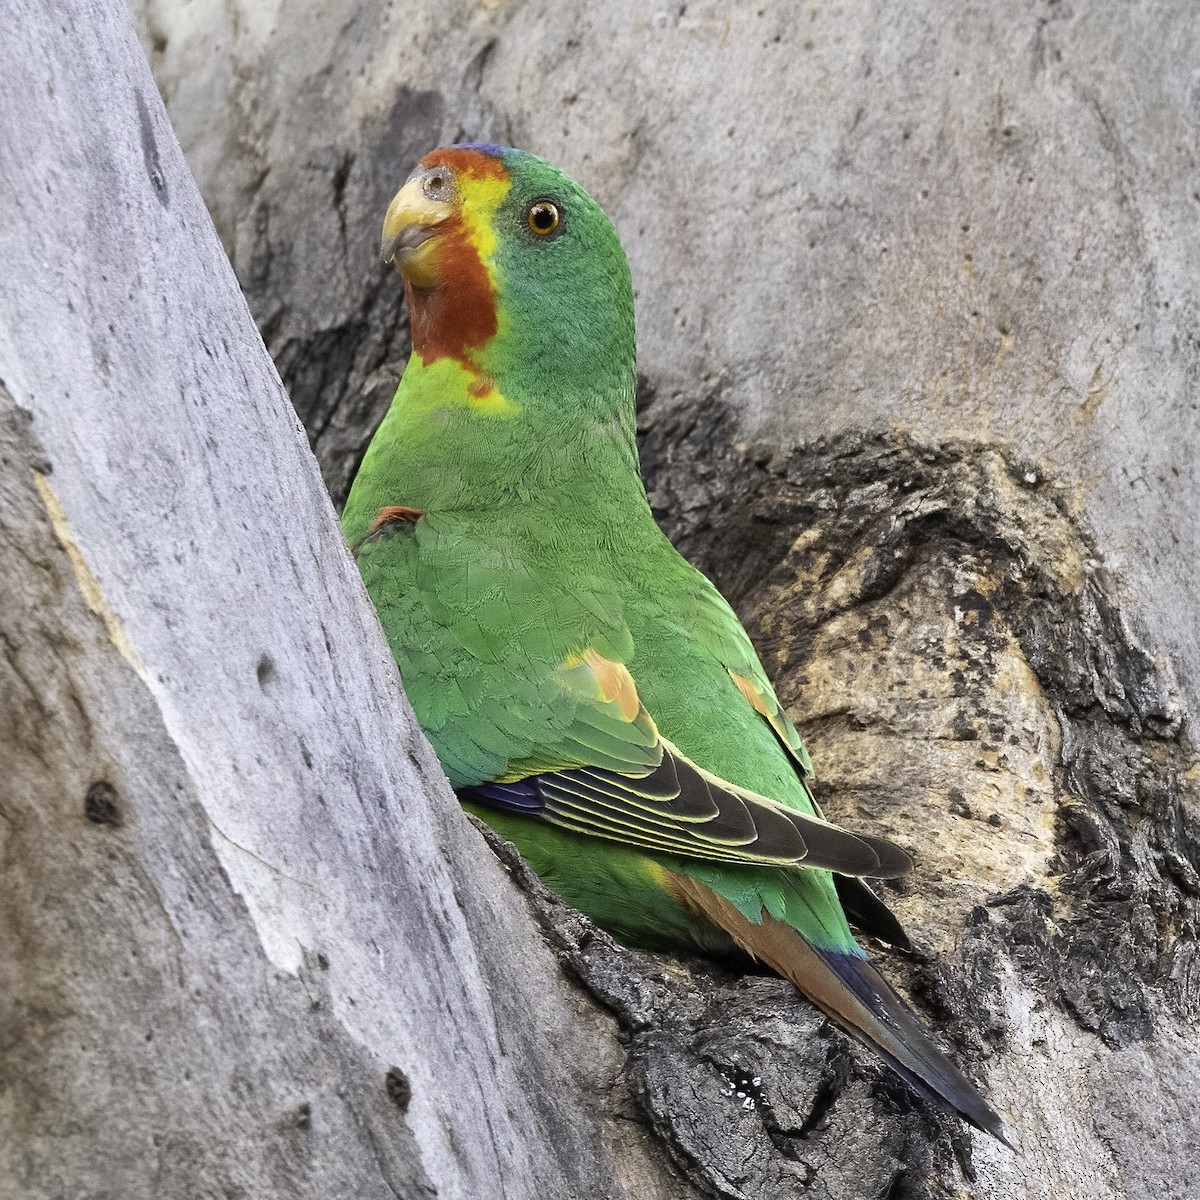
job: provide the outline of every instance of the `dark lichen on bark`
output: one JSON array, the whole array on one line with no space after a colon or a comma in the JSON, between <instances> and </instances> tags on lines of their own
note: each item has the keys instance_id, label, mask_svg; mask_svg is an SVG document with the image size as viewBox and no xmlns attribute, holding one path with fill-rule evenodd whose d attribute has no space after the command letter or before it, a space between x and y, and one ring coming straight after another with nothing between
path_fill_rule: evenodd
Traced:
<instances>
[{"instance_id":1,"label":"dark lichen on bark","mask_svg":"<svg viewBox=\"0 0 1200 1200\"><path fill-rule=\"evenodd\" d=\"M762 1200L805 1193L846 1200L874 1197L912 1200L930 1195L927 1180L956 1175L955 1162L969 1172L969 1154L953 1119L919 1098L872 1057L857 1050L787 983L769 975L741 971L698 958L642 952L623 947L546 889L513 848L480 823L475 822L529 901L532 912L558 954L564 971L613 1016L626 1047L626 1063L607 1100L614 1114L645 1124L665 1147L677 1169L699 1195L726 1200Z\"/></svg>"}]
</instances>

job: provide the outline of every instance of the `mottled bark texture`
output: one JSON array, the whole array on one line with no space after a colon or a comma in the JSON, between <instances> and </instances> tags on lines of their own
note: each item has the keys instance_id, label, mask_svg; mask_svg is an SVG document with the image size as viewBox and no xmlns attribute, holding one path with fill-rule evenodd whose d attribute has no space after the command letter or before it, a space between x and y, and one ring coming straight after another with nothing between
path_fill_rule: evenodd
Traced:
<instances>
[{"instance_id":1,"label":"mottled bark texture","mask_svg":"<svg viewBox=\"0 0 1200 1200\"><path fill-rule=\"evenodd\" d=\"M538 973L499 1026L531 1055L591 1059L590 1080L514 1071L510 1126L521 1129L533 1171L557 1154L571 1169L526 1191L502 1171L509 1194L1023 1198L1200 1196L1196 957L1199 770L1187 714L1200 697L1198 24L1187 0L1135 5L947 1L812 6L143 0L133 6L183 147L337 500L398 376L406 348L398 285L374 260L384 202L424 148L462 135L510 141L547 154L579 177L612 213L631 253L642 334L644 456L654 506L679 544L718 579L745 619L813 749L824 802L835 817L878 825L913 850L917 871L888 893L919 949L883 966L1011 1119L1019 1156L962 1130L901 1087L783 985L696 962L630 953L548 896L499 848L573 984ZM413 1077L413 1106L442 1069L446 1043L432 1032L402 1057L380 1022L353 1045ZM495 939L478 919L476 874L456 876L483 972ZM231 1151L304 1169L250 1124ZM339 1069L320 1073L317 1101L348 1106L362 1095ZM350 915L337 930L359 970L378 934ZM482 1164L503 1136L464 1131L453 1152ZM241 487L259 477L305 478L259 449ZM286 830L261 827L253 845L278 864ZM390 902L407 920L419 919L377 882L369 890L380 923ZM378 673L352 701L382 721ZM543 963L514 919L512 961ZM401 869L385 836L367 878ZM443 844L459 846L457 826L431 801ZM401 984L373 974L377 1012ZM358 769L386 772L396 739ZM258 567L272 590L297 567ZM131 573L121 562L99 575L108 590ZM618 1037L587 1007L594 997L615 1020ZM448 872L488 869L452 852ZM453 956L436 954L427 969L439 979Z\"/></svg>"}]
</instances>

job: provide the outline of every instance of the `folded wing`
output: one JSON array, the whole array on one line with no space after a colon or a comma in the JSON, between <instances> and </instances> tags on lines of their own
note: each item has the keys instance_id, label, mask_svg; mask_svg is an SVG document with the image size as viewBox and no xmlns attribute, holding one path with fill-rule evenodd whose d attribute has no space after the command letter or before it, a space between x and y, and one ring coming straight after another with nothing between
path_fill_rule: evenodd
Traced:
<instances>
[{"instance_id":1,"label":"folded wing","mask_svg":"<svg viewBox=\"0 0 1200 1200\"><path fill-rule=\"evenodd\" d=\"M639 699L634 681L625 667L590 650L563 665L557 683L574 706L574 720L557 747L536 747L526 760L514 762L500 779L459 790L463 798L535 817L573 831L655 851L728 863L808 866L827 869L848 876L895 876L910 870L911 862L901 849L883 839L851 833L819 817L746 790L701 769L660 733Z\"/></svg>"}]
</instances>

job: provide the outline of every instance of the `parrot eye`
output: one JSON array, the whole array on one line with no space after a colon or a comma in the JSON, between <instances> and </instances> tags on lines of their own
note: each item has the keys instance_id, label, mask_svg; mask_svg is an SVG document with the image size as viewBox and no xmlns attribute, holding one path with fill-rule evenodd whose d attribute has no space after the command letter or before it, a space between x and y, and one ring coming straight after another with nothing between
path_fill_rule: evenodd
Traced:
<instances>
[{"instance_id":1,"label":"parrot eye","mask_svg":"<svg viewBox=\"0 0 1200 1200\"><path fill-rule=\"evenodd\" d=\"M558 206L552 201L548 199L540 199L534 201L528 206L526 215L529 228L531 232L540 237L547 238L559 231L561 224L561 215Z\"/></svg>"},{"instance_id":2,"label":"parrot eye","mask_svg":"<svg viewBox=\"0 0 1200 1200\"><path fill-rule=\"evenodd\" d=\"M454 200L454 191L452 175L446 167L437 167L427 173L422 180L422 188L427 198L433 201L446 203Z\"/></svg>"}]
</instances>

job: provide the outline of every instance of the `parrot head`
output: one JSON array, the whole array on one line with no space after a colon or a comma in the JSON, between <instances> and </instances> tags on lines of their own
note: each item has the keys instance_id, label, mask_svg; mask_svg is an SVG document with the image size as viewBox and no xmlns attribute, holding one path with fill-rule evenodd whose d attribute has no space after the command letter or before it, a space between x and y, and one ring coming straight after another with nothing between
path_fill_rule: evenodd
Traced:
<instances>
[{"instance_id":1,"label":"parrot head","mask_svg":"<svg viewBox=\"0 0 1200 1200\"><path fill-rule=\"evenodd\" d=\"M600 207L570 177L531 153L490 145L457 145L427 154L389 205L383 227L382 256L404 276L415 358L426 366L448 359L464 372L471 394L485 401L499 394L512 411L544 404L554 396L631 408L635 376L633 297L627 260L615 231Z\"/></svg>"}]
</instances>

